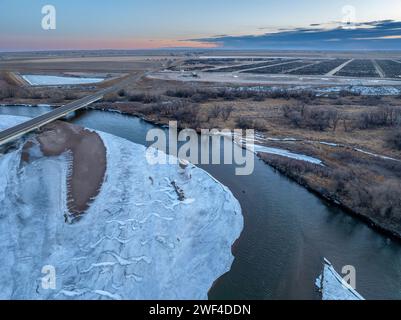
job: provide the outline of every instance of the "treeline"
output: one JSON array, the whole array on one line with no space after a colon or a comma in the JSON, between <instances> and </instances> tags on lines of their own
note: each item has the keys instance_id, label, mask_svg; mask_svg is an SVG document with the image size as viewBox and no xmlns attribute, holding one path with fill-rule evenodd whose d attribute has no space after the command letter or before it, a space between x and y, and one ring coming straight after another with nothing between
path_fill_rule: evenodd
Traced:
<instances>
[{"instance_id":1,"label":"treeline","mask_svg":"<svg viewBox=\"0 0 401 320\"><path fill-rule=\"evenodd\" d=\"M161 101L161 96L157 95L153 95L145 93L141 93L131 92L124 89L122 89L116 93L112 93L105 95L104 99L102 99L106 102L112 102L110 103L121 101L140 102L138 103L148 104L155 103Z\"/></svg>"},{"instance_id":2,"label":"treeline","mask_svg":"<svg viewBox=\"0 0 401 320\"><path fill-rule=\"evenodd\" d=\"M383 127L392 127L401 125L401 108L392 106L382 106L384 107L379 107L366 111L360 113L357 119L357 127L362 130Z\"/></svg>"},{"instance_id":3,"label":"treeline","mask_svg":"<svg viewBox=\"0 0 401 320\"><path fill-rule=\"evenodd\" d=\"M164 117L170 119L178 121L180 127L190 127L195 129L199 127L201 123L199 106L195 104L189 104L184 101L175 100L173 101L167 101L155 103L138 107L138 111L145 116L150 115L158 118L159 119Z\"/></svg>"},{"instance_id":4,"label":"treeline","mask_svg":"<svg viewBox=\"0 0 401 320\"><path fill-rule=\"evenodd\" d=\"M197 103L202 103L219 99L230 101L241 99L252 99L256 101L263 101L267 99L297 99L306 103L316 98L316 94L311 91L304 90L296 91L282 89L282 90L261 91L251 90L244 90L232 88L220 88L204 89L186 88L184 89L168 90L164 95L171 97L189 99Z\"/></svg>"},{"instance_id":5,"label":"treeline","mask_svg":"<svg viewBox=\"0 0 401 320\"><path fill-rule=\"evenodd\" d=\"M323 131L329 128L333 129L334 132L337 127L340 120L340 116L337 110L333 108L329 108L309 106L303 105L291 106L286 105L282 107L284 117L289 120L291 124L299 128L303 128L320 131Z\"/></svg>"},{"instance_id":6,"label":"treeline","mask_svg":"<svg viewBox=\"0 0 401 320\"><path fill-rule=\"evenodd\" d=\"M60 90L56 88L37 89L29 88L24 88L11 86L7 86L0 89L0 100L12 99L16 98L20 99L24 99L45 100L51 103L59 103L68 100L74 100L78 99L82 96L72 91L64 90Z\"/></svg>"}]
</instances>

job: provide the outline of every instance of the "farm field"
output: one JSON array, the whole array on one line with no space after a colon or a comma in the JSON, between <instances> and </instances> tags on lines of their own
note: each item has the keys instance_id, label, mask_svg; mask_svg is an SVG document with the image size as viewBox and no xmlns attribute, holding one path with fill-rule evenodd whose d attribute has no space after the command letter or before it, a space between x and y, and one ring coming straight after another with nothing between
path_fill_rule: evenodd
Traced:
<instances>
[{"instance_id":1,"label":"farm field","mask_svg":"<svg viewBox=\"0 0 401 320\"><path fill-rule=\"evenodd\" d=\"M377 60L378 65L380 66L385 73L387 78L401 78L401 63L395 61L389 60Z\"/></svg>"},{"instance_id":2,"label":"farm field","mask_svg":"<svg viewBox=\"0 0 401 320\"><path fill-rule=\"evenodd\" d=\"M306 66L313 62L295 61L287 64L283 64L259 69L245 71L243 71L247 73L262 74L279 74L292 69L304 66Z\"/></svg>"},{"instance_id":3,"label":"farm field","mask_svg":"<svg viewBox=\"0 0 401 320\"><path fill-rule=\"evenodd\" d=\"M220 65L223 66L227 65L232 64L234 65L239 63L254 62L259 62L261 61L272 60L268 58L243 58L239 57L237 58L213 58L193 59L187 60L185 64L189 65L208 64L218 66Z\"/></svg>"},{"instance_id":4,"label":"farm field","mask_svg":"<svg viewBox=\"0 0 401 320\"><path fill-rule=\"evenodd\" d=\"M326 74L347 61L347 59L335 59L333 60L323 61L319 63L297 70L296 70L289 72L289 74L304 75L322 75Z\"/></svg>"},{"instance_id":5,"label":"farm field","mask_svg":"<svg viewBox=\"0 0 401 320\"><path fill-rule=\"evenodd\" d=\"M401 78L401 63L394 59L386 59L373 57L369 59L363 57L351 59L351 57L320 57L312 58L312 57L296 59L295 57L241 57L219 58L220 57L191 59L185 60L180 63L169 68L170 71L190 71L195 72L200 71L214 73L227 73L236 72L250 74L266 75L283 74L305 76L320 76L329 75L335 77L380 78Z\"/></svg>"},{"instance_id":6,"label":"farm field","mask_svg":"<svg viewBox=\"0 0 401 320\"><path fill-rule=\"evenodd\" d=\"M224 68L220 68L213 70L209 70L209 72L239 72L245 70L259 68L277 64L286 62L288 62L283 59L276 59L272 60L267 60L264 62L259 63L255 63L240 65Z\"/></svg>"},{"instance_id":7,"label":"farm field","mask_svg":"<svg viewBox=\"0 0 401 320\"><path fill-rule=\"evenodd\" d=\"M192 59L186 60L183 64L176 66L171 66L168 70L177 71L185 70L188 71L200 71L205 70L212 69L216 68L216 71L221 68L228 69L232 67L234 68L243 65L253 65L254 63L261 62L271 61L273 59L263 58L243 58L237 57L239 58L212 58L196 59Z\"/></svg>"}]
</instances>

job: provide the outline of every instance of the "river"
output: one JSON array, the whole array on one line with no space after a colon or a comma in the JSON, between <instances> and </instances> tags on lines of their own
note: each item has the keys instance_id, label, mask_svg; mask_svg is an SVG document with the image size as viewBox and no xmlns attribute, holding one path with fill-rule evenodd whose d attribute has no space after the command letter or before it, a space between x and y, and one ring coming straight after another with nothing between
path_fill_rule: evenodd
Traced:
<instances>
[{"instance_id":1,"label":"river","mask_svg":"<svg viewBox=\"0 0 401 320\"><path fill-rule=\"evenodd\" d=\"M219 279L209 293L211 299L320 299L314 284L323 267L323 256L330 260L339 273L343 266L351 265L356 268L357 291L367 299L401 299L401 242L391 240L369 227L358 219L347 214L337 207L329 204L274 170L259 160L255 160L255 169L253 175L240 177L235 175L233 165L217 165L201 166L230 189L241 204L245 221L245 227L241 237L235 247L235 259L231 271ZM137 143L146 145L145 137L148 130L155 126L136 118L116 113L88 110L78 112L70 121L79 125L113 134ZM49 111L49 107L1 106L0 114L16 115L33 117Z\"/></svg>"}]
</instances>

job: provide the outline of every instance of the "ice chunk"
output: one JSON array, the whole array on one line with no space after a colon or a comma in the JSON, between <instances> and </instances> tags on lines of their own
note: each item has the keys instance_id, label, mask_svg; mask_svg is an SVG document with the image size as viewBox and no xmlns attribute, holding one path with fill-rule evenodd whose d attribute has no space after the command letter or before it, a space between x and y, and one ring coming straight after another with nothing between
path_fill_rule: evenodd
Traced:
<instances>
[{"instance_id":1,"label":"ice chunk","mask_svg":"<svg viewBox=\"0 0 401 320\"><path fill-rule=\"evenodd\" d=\"M316 286L322 291L322 300L364 300L364 298L342 278L335 270L331 263L326 259L324 261L324 269L322 274L316 281Z\"/></svg>"}]
</instances>

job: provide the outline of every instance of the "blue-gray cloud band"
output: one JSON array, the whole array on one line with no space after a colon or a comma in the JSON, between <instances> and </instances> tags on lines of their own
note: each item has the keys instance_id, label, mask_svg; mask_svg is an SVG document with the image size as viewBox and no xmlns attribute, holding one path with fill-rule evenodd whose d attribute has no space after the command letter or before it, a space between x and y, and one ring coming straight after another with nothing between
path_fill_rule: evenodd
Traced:
<instances>
[{"instance_id":1,"label":"blue-gray cloud band","mask_svg":"<svg viewBox=\"0 0 401 320\"><path fill-rule=\"evenodd\" d=\"M311 25L311 28L302 28L259 35L231 36L219 36L194 40L209 43L215 43L224 48L243 49L296 49L300 50L304 49L333 50L355 50L359 49L372 50L401 50L401 21L385 20L383 21L375 21L355 24L352 28L346 28L342 26L334 29L329 29L319 28L318 24Z\"/></svg>"}]
</instances>

